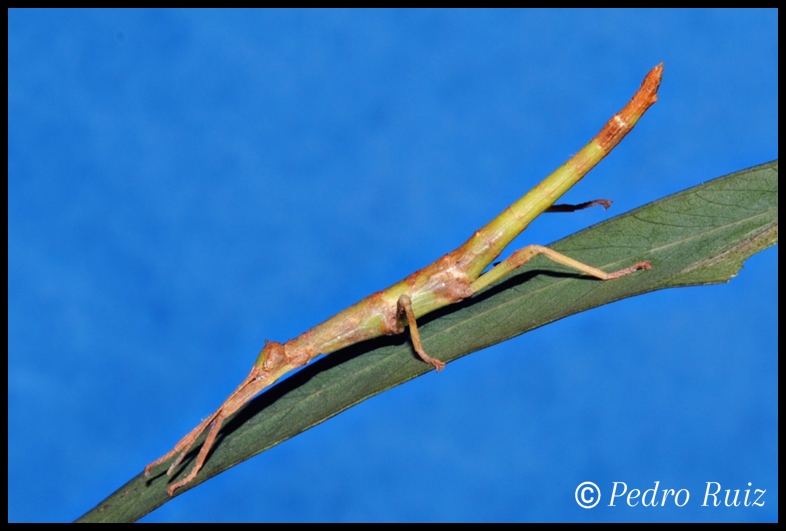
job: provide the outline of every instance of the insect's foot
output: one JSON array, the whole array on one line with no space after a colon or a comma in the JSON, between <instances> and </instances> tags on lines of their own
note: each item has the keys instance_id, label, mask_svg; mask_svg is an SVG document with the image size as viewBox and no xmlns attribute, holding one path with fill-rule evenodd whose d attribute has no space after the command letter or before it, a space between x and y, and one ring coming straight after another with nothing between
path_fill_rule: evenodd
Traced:
<instances>
[{"instance_id":1,"label":"insect's foot","mask_svg":"<svg viewBox=\"0 0 786 531\"><path fill-rule=\"evenodd\" d=\"M608 274L607 280L619 278L630 274L640 270L649 270L652 266L650 261L640 261L632 266L612 273Z\"/></svg>"},{"instance_id":2,"label":"insect's foot","mask_svg":"<svg viewBox=\"0 0 786 531\"><path fill-rule=\"evenodd\" d=\"M426 361L432 365L433 365L436 371L438 372L442 370L446 367L445 363L439 360L432 358L429 357Z\"/></svg>"}]
</instances>

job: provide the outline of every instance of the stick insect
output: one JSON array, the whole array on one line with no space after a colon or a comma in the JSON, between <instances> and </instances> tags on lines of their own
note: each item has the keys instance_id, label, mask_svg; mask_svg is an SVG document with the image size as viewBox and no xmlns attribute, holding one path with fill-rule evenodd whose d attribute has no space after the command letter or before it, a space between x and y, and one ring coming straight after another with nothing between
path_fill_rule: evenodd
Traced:
<instances>
[{"instance_id":1,"label":"stick insect","mask_svg":"<svg viewBox=\"0 0 786 531\"><path fill-rule=\"evenodd\" d=\"M540 245L530 245L519 250L484 273L509 243L543 212L570 212L598 205L609 208L610 200L597 200L575 205L554 205L555 201L572 187L610 152L634 126L648 108L656 102L663 69L662 63L649 72L632 98L621 111L613 116L590 142L564 164L484 227L474 233L462 246L386 289L373 294L286 343L266 341L250 373L217 410L205 419L163 456L145 467L144 474L149 477L151 469L177 456L168 468L167 475L171 475L203 432L210 429L190 472L182 479L170 485L167 490L170 496L197 477L224 422L262 390L277 381L283 375L306 364L319 355L331 353L353 344L382 335L402 334L408 326L414 352L438 372L445 367L445 363L428 355L422 347L416 319L435 310L468 298L511 273L540 253L557 263L601 280L617 279L637 271L651 269L650 261L642 261L620 270L608 273Z\"/></svg>"}]
</instances>

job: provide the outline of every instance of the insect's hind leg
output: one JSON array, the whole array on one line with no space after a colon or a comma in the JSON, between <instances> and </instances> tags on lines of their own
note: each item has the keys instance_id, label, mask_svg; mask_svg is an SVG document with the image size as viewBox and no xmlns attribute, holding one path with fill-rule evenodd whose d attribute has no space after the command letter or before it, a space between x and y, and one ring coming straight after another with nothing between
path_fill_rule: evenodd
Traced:
<instances>
[{"instance_id":1,"label":"insect's hind leg","mask_svg":"<svg viewBox=\"0 0 786 531\"><path fill-rule=\"evenodd\" d=\"M605 211L611 207L612 201L605 199L598 199L574 205L566 204L560 204L549 206L544 212L552 213L563 212L573 212L596 206L603 206Z\"/></svg>"},{"instance_id":2,"label":"insect's hind leg","mask_svg":"<svg viewBox=\"0 0 786 531\"><path fill-rule=\"evenodd\" d=\"M530 245L522 249L515 251L512 255L478 278L469 286L475 294L489 285L506 276L529 261L537 255L542 254L556 262L601 280L609 280L619 278L640 270L649 270L652 264L648 261L641 261L629 267L609 273L583 263L543 246L537 245Z\"/></svg>"}]
</instances>

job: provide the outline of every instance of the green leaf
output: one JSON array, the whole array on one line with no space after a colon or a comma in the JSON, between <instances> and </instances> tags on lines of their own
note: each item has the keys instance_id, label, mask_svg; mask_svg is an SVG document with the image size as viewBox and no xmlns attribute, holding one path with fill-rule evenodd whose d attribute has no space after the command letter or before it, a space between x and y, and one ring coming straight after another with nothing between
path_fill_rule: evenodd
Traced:
<instances>
[{"instance_id":1,"label":"green leaf","mask_svg":"<svg viewBox=\"0 0 786 531\"><path fill-rule=\"evenodd\" d=\"M778 160L725 176L655 202L575 234L549 246L580 261L611 271L644 260L652 261L652 269L606 283L580 275L539 256L523 267L518 273L467 300L428 315L419 322L425 349L431 356L448 362L567 316L623 298L669 287L723 283L735 276L746 258L778 242ZM195 480L176 494L184 492L221 472L373 396L432 370L415 356L406 334L364 342L324 357L262 393L226 424L207 462ZM136 476L79 520L84 521L134 521L170 500L165 487L190 469L199 447L194 448L171 478L162 466L150 477Z\"/></svg>"}]
</instances>

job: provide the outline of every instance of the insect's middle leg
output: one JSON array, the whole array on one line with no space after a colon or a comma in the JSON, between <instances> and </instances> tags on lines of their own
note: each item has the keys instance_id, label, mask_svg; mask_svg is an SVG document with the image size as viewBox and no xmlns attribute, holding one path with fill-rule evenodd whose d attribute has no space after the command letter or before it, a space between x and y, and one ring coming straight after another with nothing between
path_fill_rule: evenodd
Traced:
<instances>
[{"instance_id":1,"label":"insect's middle leg","mask_svg":"<svg viewBox=\"0 0 786 531\"><path fill-rule=\"evenodd\" d=\"M474 294L509 274L526 263L539 254L543 254L553 261L602 280L610 280L625 276L642 269L647 270L651 268L651 263L647 261L641 261L629 267L609 273L583 263L543 246L537 245L531 245L516 251L512 255L478 278L470 286Z\"/></svg>"},{"instance_id":2,"label":"insect's middle leg","mask_svg":"<svg viewBox=\"0 0 786 531\"><path fill-rule=\"evenodd\" d=\"M423 361L434 366L437 372L445 368L445 363L441 361L428 356L422 346L420 337L416 321L412 307L412 302L409 296L405 294L400 296L397 305L397 310L399 317L405 317L408 323L413 346L415 350Z\"/></svg>"}]
</instances>

